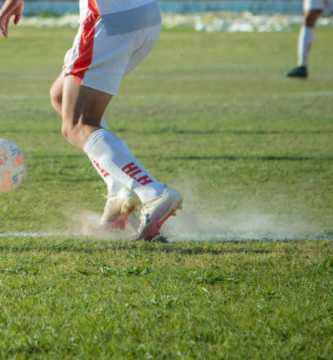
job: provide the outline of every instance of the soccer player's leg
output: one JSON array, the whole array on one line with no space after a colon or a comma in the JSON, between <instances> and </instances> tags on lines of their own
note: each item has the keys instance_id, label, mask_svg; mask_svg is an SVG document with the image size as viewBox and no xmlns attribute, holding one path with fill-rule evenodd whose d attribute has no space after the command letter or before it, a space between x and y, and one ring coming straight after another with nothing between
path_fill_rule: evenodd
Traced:
<instances>
[{"instance_id":1,"label":"soccer player's leg","mask_svg":"<svg viewBox=\"0 0 333 360\"><path fill-rule=\"evenodd\" d=\"M50 99L51 103L54 108L59 114L61 117L62 115L62 98L64 79L62 71L61 73L51 86L50 93Z\"/></svg>"},{"instance_id":2,"label":"soccer player's leg","mask_svg":"<svg viewBox=\"0 0 333 360\"><path fill-rule=\"evenodd\" d=\"M163 224L170 216L176 216L176 211L182 209L183 196L178 191L165 184L164 187L163 193L159 196L148 198L143 202L140 218L141 222L136 237L137 241L143 239L147 241L150 241L158 235ZM127 67L124 73L124 77L128 74L141 63L150 52L156 43L160 32L160 26L155 26L150 28L147 36L141 46L137 47L131 56L128 62Z\"/></svg>"},{"instance_id":3,"label":"soccer player's leg","mask_svg":"<svg viewBox=\"0 0 333 360\"><path fill-rule=\"evenodd\" d=\"M301 78L305 79L308 75L308 68L307 70L309 54L311 50L314 38L314 34L315 28L317 21L321 15L323 9L325 5L323 0L304 0L304 10L303 25L302 25L298 41L298 66L286 74L287 77L296 78Z\"/></svg>"},{"instance_id":4,"label":"soccer player's leg","mask_svg":"<svg viewBox=\"0 0 333 360\"><path fill-rule=\"evenodd\" d=\"M100 125L100 121L106 108L112 97L113 96L94 89L83 86L76 82L72 76L67 76L64 81L63 92L62 114L63 120L62 132L65 138L74 145L83 149L88 139L91 139L91 145L94 150L93 157L89 156L93 164L108 186L109 192L107 203L100 224L106 229L124 229L128 221L129 215L136 207L141 205L140 199L135 192L131 190L114 176L112 166L106 170L100 166L102 163L99 158L104 157L104 148L99 148L99 145L95 143L96 136L107 134L112 136L113 134Z\"/></svg>"},{"instance_id":5,"label":"soccer player's leg","mask_svg":"<svg viewBox=\"0 0 333 360\"><path fill-rule=\"evenodd\" d=\"M127 72L129 65L133 69L147 55L156 43L160 30L160 25L136 31L114 36L109 35L102 21L94 14L90 14L86 21L80 27L81 34L76 38L71 56L64 73L66 77L64 84L62 112L63 122L63 134L71 143L84 150L92 161L96 169L107 183L112 176L121 184L136 193L142 203L145 210L141 215L141 225L136 238L150 240L153 235L158 235L160 227L169 216L173 215L182 204L182 196L175 190L158 182L139 162L134 156L124 142L111 132L100 127L98 123L113 95L117 95L119 86L122 78ZM83 39L87 40L81 44Z\"/></svg>"},{"instance_id":6,"label":"soccer player's leg","mask_svg":"<svg viewBox=\"0 0 333 360\"><path fill-rule=\"evenodd\" d=\"M102 218L101 217L100 225L107 230L121 230L125 229L129 219L130 214L136 207L141 205L140 200L136 194L116 180L111 174L107 180L108 192L107 201ZM50 92L50 97L51 103L57 112L62 116L62 105L64 82L63 72L62 72L52 85ZM109 130L103 117L99 125L104 129Z\"/></svg>"},{"instance_id":7,"label":"soccer player's leg","mask_svg":"<svg viewBox=\"0 0 333 360\"><path fill-rule=\"evenodd\" d=\"M50 92L50 100L52 105L59 114L61 117L62 115L62 100L63 90L64 80L63 71L59 76L54 82L51 87ZM102 117L100 124L101 127L108 130L108 127L106 121Z\"/></svg>"},{"instance_id":8,"label":"soccer player's leg","mask_svg":"<svg viewBox=\"0 0 333 360\"><path fill-rule=\"evenodd\" d=\"M72 49L69 49L66 53L64 59L64 63L63 70L54 82L51 87L50 92L50 100L52 105L59 114L61 117L62 115L62 99L63 95L64 77L64 71L67 67L67 63L70 59L72 53Z\"/></svg>"},{"instance_id":9,"label":"soccer player's leg","mask_svg":"<svg viewBox=\"0 0 333 360\"><path fill-rule=\"evenodd\" d=\"M178 209L182 202L182 196L175 190L161 184L140 164L123 141L114 134L100 127L99 121L112 97L113 96L78 84L72 76L67 76L64 83L62 112L63 116L63 124L62 131L65 138L74 145L84 150L93 162L94 166L103 179L107 182L111 174L126 187L133 190L139 197L131 204L123 204L119 201L119 212L123 206L136 206L143 202L145 209L149 208L144 224L144 229L140 228L140 239L145 237L156 225L159 229L162 223Z\"/></svg>"},{"instance_id":10,"label":"soccer player's leg","mask_svg":"<svg viewBox=\"0 0 333 360\"><path fill-rule=\"evenodd\" d=\"M129 189L125 187L110 175L107 183L108 187L108 192L107 201L102 218L101 219L100 224L104 229L117 230L119 229L124 230L128 222L130 213L135 209L135 206L140 205L140 201L137 195ZM62 116L62 103L64 82L63 71L53 84L50 90L50 97L51 103L57 112ZM109 130L105 121L102 117L100 124L101 127L107 130Z\"/></svg>"}]
</instances>

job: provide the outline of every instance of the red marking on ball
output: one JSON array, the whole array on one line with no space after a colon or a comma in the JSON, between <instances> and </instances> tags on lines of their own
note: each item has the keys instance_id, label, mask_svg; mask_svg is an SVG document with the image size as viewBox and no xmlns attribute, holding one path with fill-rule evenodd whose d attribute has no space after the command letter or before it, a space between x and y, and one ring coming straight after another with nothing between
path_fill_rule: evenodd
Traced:
<instances>
[{"instance_id":1,"label":"red marking on ball","mask_svg":"<svg viewBox=\"0 0 333 360\"><path fill-rule=\"evenodd\" d=\"M25 160L24 156L20 155L22 156L19 156L14 159L13 160L15 165L17 166L22 164L26 161Z\"/></svg>"}]
</instances>

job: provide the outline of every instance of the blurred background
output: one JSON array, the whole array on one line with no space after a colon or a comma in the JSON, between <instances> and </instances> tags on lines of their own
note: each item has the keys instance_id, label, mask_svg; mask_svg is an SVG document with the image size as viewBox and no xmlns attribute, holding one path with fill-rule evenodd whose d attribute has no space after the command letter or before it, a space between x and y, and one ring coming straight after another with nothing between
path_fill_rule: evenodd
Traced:
<instances>
[{"instance_id":1,"label":"blurred background","mask_svg":"<svg viewBox=\"0 0 333 360\"><path fill-rule=\"evenodd\" d=\"M197 31L218 32L267 32L290 31L292 26L298 25L302 24L303 2L299 0L248 0L244 1L240 0L227 1L223 0L194 0L190 1L184 0L164 0L158 2L162 12L164 26L168 28L181 27L188 26L193 28ZM68 16L79 13L79 2L63 0L61 1L33 1L27 0L25 8L25 17L43 16L41 20L35 18L26 20L20 25L45 26L68 26L77 27L78 16ZM326 10L323 15L319 20L319 25L329 25L332 23L329 17L330 13ZM51 19L52 16L59 17L63 19Z\"/></svg>"}]
</instances>

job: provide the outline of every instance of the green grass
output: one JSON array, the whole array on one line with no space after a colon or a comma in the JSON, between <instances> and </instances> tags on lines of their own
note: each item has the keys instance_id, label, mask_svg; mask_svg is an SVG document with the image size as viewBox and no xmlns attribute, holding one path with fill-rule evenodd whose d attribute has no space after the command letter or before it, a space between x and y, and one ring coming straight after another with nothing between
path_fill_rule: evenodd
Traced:
<instances>
[{"instance_id":1,"label":"green grass","mask_svg":"<svg viewBox=\"0 0 333 360\"><path fill-rule=\"evenodd\" d=\"M105 186L85 155L61 137L61 120L49 104L48 93L51 83L60 73L63 57L72 42L76 29L40 29L11 27L11 36L8 40L0 39L0 136L18 144L25 153L28 165L27 177L19 189L0 198L0 233L46 233L54 235L40 238L0 236L0 353L3 359L43 358L206 359L238 359L251 358L274 359L331 359L333 351L332 296L333 273L332 242L322 240L230 242L203 241L173 242L169 244L124 242L119 233L115 241L102 241L92 235L77 235L78 224L73 222L73 216L88 211L101 214L104 204ZM290 33L254 34L219 34L195 33L187 29L163 31L158 45L142 65L123 81L118 98L114 98L105 115L109 128L126 141L140 161L162 182L170 183L185 194L184 216L170 220L169 231L181 227L194 236L192 220L204 218L200 224L209 234L211 224L221 223L221 235L231 228L233 234L249 234L246 229L254 227L260 239L268 234L261 229L271 227L273 239L288 230L299 236L333 237L333 198L332 47L333 28L318 28L311 57L309 81L290 81L282 75L295 65L298 29Z\"/></svg>"},{"instance_id":2,"label":"green grass","mask_svg":"<svg viewBox=\"0 0 333 360\"><path fill-rule=\"evenodd\" d=\"M333 348L333 304L332 295L333 275L332 242L327 241L196 243L180 243L164 244L95 242L53 239L29 240L9 238L1 242L0 343L2 358L93 359L241 359L250 358L273 359L331 359Z\"/></svg>"}]
</instances>

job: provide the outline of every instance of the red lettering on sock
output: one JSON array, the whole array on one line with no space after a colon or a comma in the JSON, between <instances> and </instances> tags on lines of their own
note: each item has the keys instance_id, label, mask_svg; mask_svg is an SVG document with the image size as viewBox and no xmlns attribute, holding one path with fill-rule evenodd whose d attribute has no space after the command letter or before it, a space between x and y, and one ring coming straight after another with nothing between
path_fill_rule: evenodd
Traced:
<instances>
[{"instance_id":1,"label":"red lettering on sock","mask_svg":"<svg viewBox=\"0 0 333 360\"><path fill-rule=\"evenodd\" d=\"M94 164L95 164L95 165L100 171L100 167L98 163L93 159L92 159Z\"/></svg>"},{"instance_id":2,"label":"red lettering on sock","mask_svg":"<svg viewBox=\"0 0 333 360\"><path fill-rule=\"evenodd\" d=\"M143 171L139 169L138 166L136 166L134 162L131 163L125 166L121 169L123 171L128 175L135 180L138 180L135 178L135 174L136 175L142 172Z\"/></svg>"},{"instance_id":3,"label":"red lettering on sock","mask_svg":"<svg viewBox=\"0 0 333 360\"><path fill-rule=\"evenodd\" d=\"M101 173L103 176L105 178L111 175L103 169L101 169Z\"/></svg>"},{"instance_id":4,"label":"red lettering on sock","mask_svg":"<svg viewBox=\"0 0 333 360\"><path fill-rule=\"evenodd\" d=\"M132 173L127 173L129 176L135 180L138 180L135 178L135 174L136 175L142 172L139 168L138 170L137 170Z\"/></svg>"},{"instance_id":5,"label":"red lettering on sock","mask_svg":"<svg viewBox=\"0 0 333 360\"><path fill-rule=\"evenodd\" d=\"M93 162L95 165L100 171L104 178L105 178L109 176L110 176L110 174L100 167L99 163L97 163L92 157Z\"/></svg>"},{"instance_id":6,"label":"red lettering on sock","mask_svg":"<svg viewBox=\"0 0 333 360\"><path fill-rule=\"evenodd\" d=\"M136 180L139 184L140 182L142 186L146 185L153 182L147 175L144 176Z\"/></svg>"},{"instance_id":7,"label":"red lettering on sock","mask_svg":"<svg viewBox=\"0 0 333 360\"><path fill-rule=\"evenodd\" d=\"M134 162L131 163L127 165L120 169L124 172L129 175L131 173L134 171L139 169L135 164Z\"/></svg>"},{"instance_id":8,"label":"red lettering on sock","mask_svg":"<svg viewBox=\"0 0 333 360\"><path fill-rule=\"evenodd\" d=\"M137 179L134 176L142 172L135 164L136 163L132 162L131 163L127 165L120 169L124 172L129 176L135 180L143 186L153 182L148 176L149 175L142 176L141 178Z\"/></svg>"}]
</instances>

